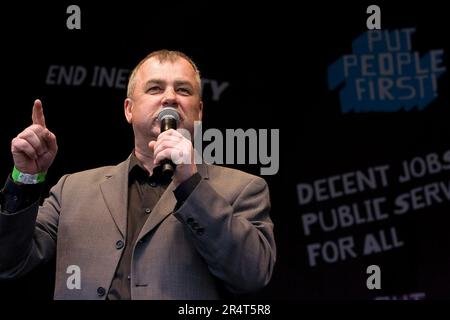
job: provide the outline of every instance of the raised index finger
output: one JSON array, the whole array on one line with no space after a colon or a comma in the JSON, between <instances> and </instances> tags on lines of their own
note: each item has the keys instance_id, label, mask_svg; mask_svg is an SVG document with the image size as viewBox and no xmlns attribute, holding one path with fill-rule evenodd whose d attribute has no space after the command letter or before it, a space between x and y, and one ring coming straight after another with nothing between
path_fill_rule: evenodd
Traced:
<instances>
[{"instance_id":1,"label":"raised index finger","mask_svg":"<svg viewBox=\"0 0 450 320\"><path fill-rule=\"evenodd\" d=\"M37 124L42 126L45 128L46 128L45 119L43 111L42 102L38 99L36 99L33 106L32 114L32 118L33 124Z\"/></svg>"}]
</instances>

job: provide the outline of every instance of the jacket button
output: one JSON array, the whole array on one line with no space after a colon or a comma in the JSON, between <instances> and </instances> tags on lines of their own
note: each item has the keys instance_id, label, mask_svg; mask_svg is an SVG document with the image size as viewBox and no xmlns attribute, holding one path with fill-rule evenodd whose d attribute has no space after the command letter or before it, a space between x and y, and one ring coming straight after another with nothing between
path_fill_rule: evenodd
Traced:
<instances>
[{"instance_id":1,"label":"jacket button","mask_svg":"<svg viewBox=\"0 0 450 320\"><path fill-rule=\"evenodd\" d=\"M198 228L196 231L197 235L199 235L200 236L204 234L204 228Z\"/></svg>"},{"instance_id":2,"label":"jacket button","mask_svg":"<svg viewBox=\"0 0 450 320\"><path fill-rule=\"evenodd\" d=\"M121 249L124 247L124 242L122 240L118 240L116 243L116 249L120 250Z\"/></svg>"},{"instance_id":3,"label":"jacket button","mask_svg":"<svg viewBox=\"0 0 450 320\"><path fill-rule=\"evenodd\" d=\"M103 287L98 287L97 289L97 293L99 297L101 297L105 295L106 291Z\"/></svg>"},{"instance_id":4,"label":"jacket button","mask_svg":"<svg viewBox=\"0 0 450 320\"><path fill-rule=\"evenodd\" d=\"M199 229L199 224L197 222L193 222L191 225L192 229L195 230Z\"/></svg>"},{"instance_id":5,"label":"jacket button","mask_svg":"<svg viewBox=\"0 0 450 320\"><path fill-rule=\"evenodd\" d=\"M194 221L195 220L191 217L187 218L186 222L189 224L193 223Z\"/></svg>"}]
</instances>

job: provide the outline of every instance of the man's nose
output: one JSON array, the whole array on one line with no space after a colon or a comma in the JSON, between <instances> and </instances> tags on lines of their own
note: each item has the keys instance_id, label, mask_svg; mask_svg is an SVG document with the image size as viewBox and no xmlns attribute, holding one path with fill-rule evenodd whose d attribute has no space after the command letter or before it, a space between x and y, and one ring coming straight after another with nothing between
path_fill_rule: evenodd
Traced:
<instances>
[{"instance_id":1,"label":"man's nose","mask_svg":"<svg viewBox=\"0 0 450 320\"><path fill-rule=\"evenodd\" d=\"M166 107L169 106L176 106L177 104L176 94L174 90L171 88L167 88L163 96L162 103L162 105Z\"/></svg>"}]
</instances>

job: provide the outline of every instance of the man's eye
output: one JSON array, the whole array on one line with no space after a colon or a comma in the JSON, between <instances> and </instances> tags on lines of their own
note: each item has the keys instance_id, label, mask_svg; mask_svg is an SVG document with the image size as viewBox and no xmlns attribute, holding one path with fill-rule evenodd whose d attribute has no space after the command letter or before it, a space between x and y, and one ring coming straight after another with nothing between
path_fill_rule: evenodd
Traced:
<instances>
[{"instance_id":1,"label":"man's eye","mask_svg":"<svg viewBox=\"0 0 450 320\"><path fill-rule=\"evenodd\" d=\"M157 86L153 86L153 87L148 88L147 92L152 93L156 93L161 91L161 88Z\"/></svg>"},{"instance_id":2,"label":"man's eye","mask_svg":"<svg viewBox=\"0 0 450 320\"><path fill-rule=\"evenodd\" d=\"M186 94L187 95L191 94L191 91L187 88L179 88L176 90L182 94Z\"/></svg>"}]
</instances>

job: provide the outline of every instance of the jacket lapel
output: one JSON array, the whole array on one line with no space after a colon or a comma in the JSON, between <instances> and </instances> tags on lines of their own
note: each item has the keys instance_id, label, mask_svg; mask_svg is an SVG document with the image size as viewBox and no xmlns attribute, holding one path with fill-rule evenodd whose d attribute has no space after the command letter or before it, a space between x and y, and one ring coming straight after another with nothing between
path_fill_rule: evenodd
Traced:
<instances>
[{"instance_id":1,"label":"jacket lapel","mask_svg":"<svg viewBox=\"0 0 450 320\"><path fill-rule=\"evenodd\" d=\"M126 233L127 213L128 191L128 181L129 157L127 160L112 168L110 172L105 175L105 180L100 185L101 192L105 203L116 225L125 240Z\"/></svg>"},{"instance_id":2,"label":"jacket lapel","mask_svg":"<svg viewBox=\"0 0 450 320\"><path fill-rule=\"evenodd\" d=\"M173 182L169 184L169 185L159 200L156 204L141 230L139 235L137 239L138 241L154 228L168 216L172 212L174 208L176 203L176 199L173 192L174 188Z\"/></svg>"},{"instance_id":3,"label":"jacket lapel","mask_svg":"<svg viewBox=\"0 0 450 320\"><path fill-rule=\"evenodd\" d=\"M172 214L176 204L176 199L174 193L174 184L175 183L171 182L155 206L152 211L152 212L142 228L137 240L138 241L143 238L146 234L150 232L158 225L169 215ZM208 179L207 166L203 164L196 165L199 173L202 177L202 179Z\"/></svg>"}]
</instances>

